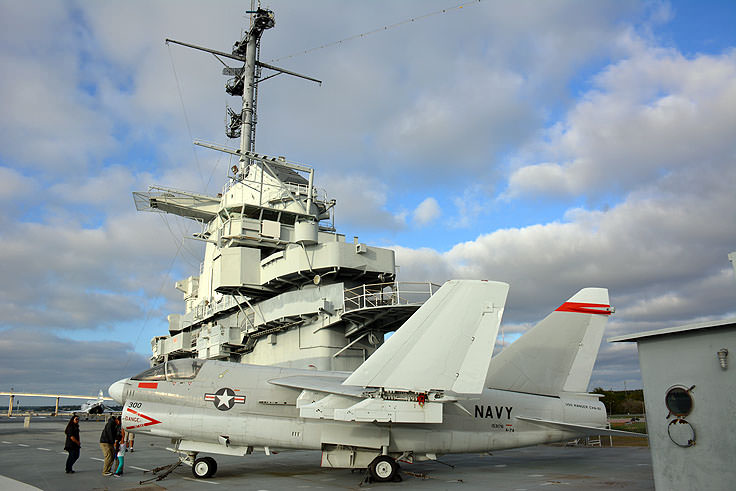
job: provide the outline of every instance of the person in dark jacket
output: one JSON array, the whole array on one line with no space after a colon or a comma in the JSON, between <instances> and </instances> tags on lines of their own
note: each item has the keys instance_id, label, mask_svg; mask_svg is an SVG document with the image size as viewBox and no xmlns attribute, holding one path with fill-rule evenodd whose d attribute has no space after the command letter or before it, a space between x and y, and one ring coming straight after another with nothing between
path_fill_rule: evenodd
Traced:
<instances>
[{"instance_id":1,"label":"person in dark jacket","mask_svg":"<svg viewBox=\"0 0 736 491\"><path fill-rule=\"evenodd\" d=\"M72 467L79 457L81 448L79 424L79 417L74 413L65 429L66 439L64 449L69 453L66 463L65 470L67 474L75 472Z\"/></svg>"},{"instance_id":2,"label":"person in dark jacket","mask_svg":"<svg viewBox=\"0 0 736 491\"><path fill-rule=\"evenodd\" d=\"M121 439L119 418L113 416L109 418L101 434L100 441L100 446L102 450L104 459L102 473L103 475L108 476L112 475L112 467L114 456L114 446L115 442Z\"/></svg>"}]
</instances>

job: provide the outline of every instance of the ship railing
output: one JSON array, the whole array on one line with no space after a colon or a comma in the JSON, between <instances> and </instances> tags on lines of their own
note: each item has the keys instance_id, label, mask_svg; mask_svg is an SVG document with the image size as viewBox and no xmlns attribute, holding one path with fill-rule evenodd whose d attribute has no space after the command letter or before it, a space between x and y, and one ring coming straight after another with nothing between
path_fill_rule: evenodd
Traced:
<instances>
[{"instance_id":1,"label":"ship railing","mask_svg":"<svg viewBox=\"0 0 736 491\"><path fill-rule=\"evenodd\" d=\"M285 189L295 196L308 196L308 192L309 188L308 184L288 183L275 184L265 183L259 183L255 181L244 180L243 182L257 188L261 187L265 194L265 192L274 190ZM328 198L326 190L323 188L318 188L313 186L312 190L313 194L313 199L317 202L327 202ZM235 184L240 181L231 178L227 180L222 189L222 194L224 195L228 193Z\"/></svg>"},{"instance_id":2,"label":"ship railing","mask_svg":"<svg viewBox=\"0 0 736 491\"><path fill-rule=\"evenodd\" d=\"M307 184L289 183L283 183L283 187L284 187L296 195L300 195L307 196L308 194L309 187Z\"/></svg>"},{"instance_id":3,"label":"ship railing","mask_svg":"<svg viewBox=\"0 0 736 491\"><path fill-rule=\"evenodd\" d=\"M273 184L266 182L262 183L252 180L246 179L241 182L243 182L252 187L260 188L261 186L264 190L279 189L287 189L294 194L308 195L308 184L291 183L289 182L285 183ZM223 185L223 194L229 191L236 183L240 182L240 180L231 178ZM314 188L315 196L318 189Z\"/></svg>"},{"instance_id":4,"label":"ship railing","mask_svg":"<svg viewBox=\"0 0 736 491\"><path fill-rule=\"evenodd\" d=\"M230 309L237 306L241 303L239 298L237 298L231 295L225 295L218 301L214 301L210 303L209 301L196 305L193 310L193 320L198 321L212 316L221 311Z\"/></svg>"},{"instance_id":5,"label":"ship railing","mask_svg":"<svg viewBox=\"0 0 736 491\"><path fill-rule=\"evenodd\" d=\"M301 196L308 197L309 186L307 184L287 183L282 183L282 186L273 186L282 189L284 188L291 192L294 196ZM322 188L312 187L312 196L315 202L326 202L328 201L326 190Z\"/></svg>"},{"instance_id":6,"label":"ship railing","mask_svg":"<svg viewBox=\"0 0 736 491\"><path fill-rule=\"evenodd\" d=\"M413 305L421 305L439 289L440 285L429 282L386 282L388 283L367 284L344 290L344 313L356 310L390 306Z\"/></svg>"}]
</instances>

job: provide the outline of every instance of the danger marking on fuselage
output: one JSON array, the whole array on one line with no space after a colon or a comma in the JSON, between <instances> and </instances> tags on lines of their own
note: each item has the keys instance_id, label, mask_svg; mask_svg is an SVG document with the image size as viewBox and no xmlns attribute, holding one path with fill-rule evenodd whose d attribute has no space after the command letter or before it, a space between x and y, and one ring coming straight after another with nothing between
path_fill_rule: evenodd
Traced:
<instances>
[{"instance_id":1,"label":"danger marking on fuselage","mask_svg":"<svg viewBox=\"0 0 736 491\"><path fill-rule=\"evenodd\" d=\"M475 417L478 418L501 419L502 418L510 419L513 407L505 406L495 406L475 405Z\"/></svg>"},{"instance_id":2,"label":"danger marking on fuselage","mask_svg":"<svg viewBox=\"0 0 736 491\"><path fill-rule=\"evenodd\" d=\"M142 413L135 411L129 407L125 409L128 411L123 414L123 425L125 429L134 429L153 425L161 423L161 421L157 420ZM131 413L135 416L130 416L128 413Z\"/></svg>"}]
</instances>

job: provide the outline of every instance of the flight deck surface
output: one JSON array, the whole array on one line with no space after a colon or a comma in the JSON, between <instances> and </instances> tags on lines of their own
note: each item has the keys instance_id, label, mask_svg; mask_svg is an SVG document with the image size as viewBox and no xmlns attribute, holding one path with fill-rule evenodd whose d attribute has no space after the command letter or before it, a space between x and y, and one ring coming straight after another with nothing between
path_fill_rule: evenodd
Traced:
<instances>
[{"instance_id":1,"label":"flight deck surface","mask_svg":"<svg viewBox=\"0 0 736 491\"><path fill-rule=\"evenodd\" d=\"M159 489L195 490L212 489L224 491L231 489L274 490L289 489L399 489L403 490L454 489L530 490L557 487L568 489L607 489L654 490L650 452L647 447L626 447L600 448L540 446L495 452L491 455L465 454L448 455L440 458L445 464L430 462L402 465L402 483L363 483L364 473L341 469L324 469L319 466L320 453L315 451L285 452L269 456L260 453L242 457L215 456L219 467L215 477L203 480L193 478L190 467L181 465L163 480L138 484L154 476L148 470L177 462L176 455L165 449L171 445L168 439L136 435L133 453L126 454L124 475L119 478L101 476L102 456L98 441L104 424L100 421L80 421L82 449L81 456L74 467L76 474L65 474L64 429L68 418L33 418L28 429L23 428L23 417L1 418L0 422L0 488L7 489L79 490L87 489Z\"/></svg>"}]
</instances>

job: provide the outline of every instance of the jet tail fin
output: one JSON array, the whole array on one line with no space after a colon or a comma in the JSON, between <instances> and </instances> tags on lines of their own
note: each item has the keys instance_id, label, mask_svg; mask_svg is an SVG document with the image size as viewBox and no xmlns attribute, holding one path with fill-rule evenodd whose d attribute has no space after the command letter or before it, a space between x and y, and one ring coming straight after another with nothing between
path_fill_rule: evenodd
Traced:
<instances>
[{"instance_id":1,"label":"jet tail fin","mask_svg":"<svg viewBox=\"0 0 736 491\"><path fill-rule=\"evenodd\" d=\"M414 391L449 390L460 393L481 393L483 388L509 287L507 283L470 280L453 280L447 282L414 313L386 342L345 380L344 385L352 385Z\"/></svg>"},{"instance_id":2,"label":"jet tail fin","mask_svg":"<svg viewBox=\"0 0 736 491\"><path fill-rule=\"evenodd\" d=\"M608 317L612 313L607 288L584 288L496 356L490 366L486 380L487 387L498 389L549 395L557 395L562 392L586 392Z\"/></svg>"}]
</instances>

